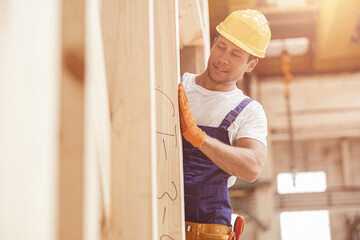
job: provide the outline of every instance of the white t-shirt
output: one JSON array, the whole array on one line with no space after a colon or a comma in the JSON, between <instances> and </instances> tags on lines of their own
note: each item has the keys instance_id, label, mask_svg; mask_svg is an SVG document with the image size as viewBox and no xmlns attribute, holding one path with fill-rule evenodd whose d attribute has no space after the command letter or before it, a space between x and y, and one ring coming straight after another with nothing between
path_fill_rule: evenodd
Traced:
<instances>
[{"instance_id":1,"label":"white t-shirt","mask_svg":"<svg viewBox=\"0 0 360 240\"><path fill-rule=\"evenodd\" d=\"M237 88L227 92L211 91L200 86L195 83L196 74L185 73L183 76L183 83L189 102L190 108L196 121L197 125L213 127L219 127L219 126L227 114L232 110L243 100L248 97L239 89ZM261 104L256 101L251 101L228 128L228 130L230 143L232 146L237 139L246 137L255 139L263 143L266 148L267 144L266 142L267 130L267 121L266 116ZM235 182L237 177L231 177L228 184L230 188Z\"/></svg>"}]
</instances>

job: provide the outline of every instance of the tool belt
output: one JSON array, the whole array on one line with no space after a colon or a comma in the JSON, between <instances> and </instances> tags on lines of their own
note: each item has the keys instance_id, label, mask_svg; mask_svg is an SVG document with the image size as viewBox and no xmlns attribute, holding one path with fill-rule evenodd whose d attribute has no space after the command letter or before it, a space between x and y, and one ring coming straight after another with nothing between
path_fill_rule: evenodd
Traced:
<instances>
[{"instance_id":1,"label":"tool belt","mask_svg":"<svg viewBox=\"0 0 360 240\"><path fill-rule=\"evenodd\" d=\"M232 227L229 227L225 225L215 224L206 224L190 222L186 221L185 226L186 240L231 240L235 239L235 234L236 233L232 232Z\"/></svg>"}]
</instances>

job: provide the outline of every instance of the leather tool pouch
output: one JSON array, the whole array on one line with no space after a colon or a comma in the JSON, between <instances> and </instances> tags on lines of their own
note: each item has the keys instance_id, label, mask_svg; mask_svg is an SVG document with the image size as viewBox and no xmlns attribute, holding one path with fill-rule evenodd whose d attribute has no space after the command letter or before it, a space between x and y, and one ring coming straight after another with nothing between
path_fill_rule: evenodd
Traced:
<instances>
[{"instance_id":1,"label":"leather tool pouch","mask_svg":"<svg viewBox=\"0 0 360 240\"><path fill-rule=\"evenodd\" d=\"M229 236L229 235L212 234L206 233L202 233L200 232L198 236L198 239L196 240L228 240Z\"/></svg>"}]
</instances>

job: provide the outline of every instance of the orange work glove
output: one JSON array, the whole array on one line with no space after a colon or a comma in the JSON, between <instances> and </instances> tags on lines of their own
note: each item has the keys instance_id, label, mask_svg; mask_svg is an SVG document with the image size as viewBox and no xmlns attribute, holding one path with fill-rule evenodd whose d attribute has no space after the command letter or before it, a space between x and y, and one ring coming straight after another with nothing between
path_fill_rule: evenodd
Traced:
<instances>
[{"instance_id":1,"label":"orange work glove","mask_svg":"<svg viewBox=\"0 0 360 240\"><path fill-rule=\"evenodd\" d=\"M196 121L192 114L185 91L184 87L182 83L179 83L179 89L178 87L179 95L179 106L180 122L181 130L183 137L195 147L200 147L205 141L206 137L206 133L200 128L196 125Z\"/></svg>"}]
</instances>

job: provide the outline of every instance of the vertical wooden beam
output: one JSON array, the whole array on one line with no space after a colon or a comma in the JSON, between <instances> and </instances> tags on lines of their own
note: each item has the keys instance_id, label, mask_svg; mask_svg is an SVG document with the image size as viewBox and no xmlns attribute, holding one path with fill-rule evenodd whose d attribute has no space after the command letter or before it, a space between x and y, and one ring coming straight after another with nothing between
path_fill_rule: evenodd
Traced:
<instances>
[{"instance_id":1,"label":"vertical wooden beam","mask_svg":"<svg viewBox=\"0 0 360 240\"><path fill-rule=\"evenodd\" d=\"M177 84L180 74L179 68L178 17L178 4L177 0L168 1L158 0L154 0L155 32L155 61L157 121L156 131L157 137L157 148L158 188L157 198L158 196L159 235L160 239L184 239L184 210L182 162L182 145L179 121Z\"/></svg>"},{"instance_id":2,"label":"vertical wooden beam","mask_svg":"<svg viewBox=\"0 0 360 240\"><path fill-rule=\"evenodd\" d=\"M199 3L200 7L199 7L201 14L203 22L202 33L204 45L203 54L204 59L204 63L205 67L207 65L207 61L210 55L211 45L212 44L210 41L210 24L209 9L209 5L208 0L199 0Z\"/></svg>"},{"instance_id":3,"label":"vertical wooden beam","mask_svg":"<svg viewBox=\"0 0 360 240\"><path fill-rule=\"evenodd\" d=\"M110 165L110 118L108 98L108 94L102 38L100 18L100 8L98 0L86 0L86 73L85 96L85 141L84 174L84 189L83 222L84 240L106 240L110 239Z\"/></svg>"},{"instance_id":4,"label":"vertical wooden beam","mask_svg":"<svg viewBox=\"0 0 360 240\"><path fill-rule=\"evenodd\" d=\"M105 60L108 84L110 105L111 133L111 184L112 194L111 198L112 206L112 235L113 239L127 240L131 239L136 240L157 239L157 222L156 149L155 106L154 48L153 31L153 1L107 0L103 0L101 9L102 13L102 20Z\"/></svg>"},{"instance_id":5,"label":"vertical wooden beam","mask_svg":"<svg viewBox=\"0 0 360 240\"><path fill-rule=\"evenodd\" d=\"M350 152L350 144L348 139L342 139L340 143L341 158L342 174L343 187L348 187L352 185L352 170Z\"/></svg>"},{"instance_id":6,"label":"vertical wooden beam","mask_svg":"<svg viewBox=\"0 0 360 240\"><path fill-rule=\"evenodd\" d=\"M2 0L0 4L0 126L0 239L4 240L8 239L15 240L23 239L32 240L43 240L56 239L57 185L58 135L58 90L60 66L59 43L60 31L59 18L59 0L36 0L32 1Z\"/></svg>"},{"instance_id":7,"label":"vertical wooden beam","mask_svg":"<svg viewBox=\"0 0 360 240\"><path fill-rule=\"evenodd\" d=\"M227 1L228 9L227 14L229 14L234 11L242 9L255 9L256 7L256 1L252 0L225 0Z\"/></svg>"},{"instance_id":8,"label":"vertical wooden beam","mask_svg":"<svg viewBox=\"0 0 360 240\"><path fill-rule=\"evenodd\" d=\"M179 12L180 49L181 47L180 56L181 75L186 72L196 73L200 73L205 70L210 52L209 19L209 9L207 0L179 0Z\"/></svg>"},{"instance_id":9,"label":"vertical wooden beam","mask_svg":"<svg viewBox=\"0 0 360 240\"><path fill-rule=\"evenodd\" d=\"M251 73L249 74L248 75L248 86L247 86L249 90L248 91L249 97L260 102L261 102L261 97L260 84L259 79L255 73ZM270 143L269 140L268 142Z\"/></svg>"},{"instance_id":10,"label":"vertical wooden beam","mask_svg":"<svg viewBox=\"0 0 360 240\"><path fill-rule=\"evenodd\" d=\"M205 58L207 59L210 47L209 38L209 24L208 5L207 0L179 0L179 11L180 47L182 48L185 46L204 46L206 50L205 51Z\"/></svg>"},{"instance_id":11,"label":"vertical wooden beam","mask_svg":"<svg viewBox=\"0 0 360 240\"><path fill-rule=\"evenodd\" d=\"M204 71L205 69L204 51L204 47L202 46L186 46L181 49L180 53L181 69L181 74L182 76L185 72L196 73L200 73Z\"/></svg>"},{"instance_id":12,"label":"vertical wooden beam","mask_svg":"<svg viewBox=\"0 0 360 240\"><path fill-rule=\"evenodd\" d=\"M255 194L256 215L261 223L265 223L266 229L262 229L256 232L257 238L255 239L274 239L276 223L273 219L275 215L275 197L274 192L276 192L276 185L273 181L274 177L272 173L272 164L269 160L264 167L263 172L261 176L260 181L266 181L272 184L259 187L256 188L254 192Z\"/></svg>"},{"instance_id":13,"label":"vertical wooden beam","mask_svg":"<svg viewBox=\"0 0 360 240\"><path fill-rule=\"evenodd\" d=\"M84 152L84 96L85 64L84 60L85 46L84 36L85 26L85 4L84 0L75 1L69 0L62 0L62 41L61 46L62 62L60 108L60 124L59 179L59 217L58 221L59 227L59 240L77 240L83 238L83 172L84 168L83 164Z\"/></svg>"}]
</instances>

